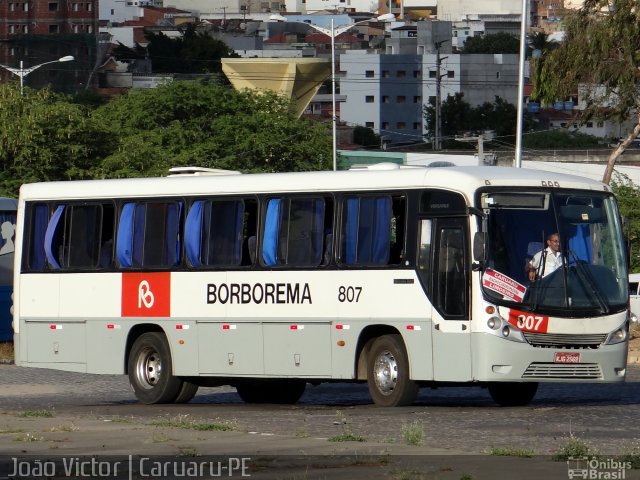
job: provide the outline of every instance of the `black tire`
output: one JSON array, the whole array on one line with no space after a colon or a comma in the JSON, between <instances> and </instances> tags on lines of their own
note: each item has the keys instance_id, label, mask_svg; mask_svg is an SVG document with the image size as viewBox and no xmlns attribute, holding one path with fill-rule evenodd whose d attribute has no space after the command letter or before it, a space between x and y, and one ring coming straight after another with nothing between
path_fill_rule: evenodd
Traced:
<instances>
[{"instance_id":1,"label":"black tire","mask_svg":"<svg viewBox=\"0 0 640 480\"><path fill-rule=\"evenodd\" d=\"M199 386L190 382L182 380L182 385L175 400L172 402L177 403L188 403L196 394L198 390Z\"/></svg>"},{"instance_id":2,"label":"black tire","mask_svg":"<svg viewBox=\"0 0 640 480\"><path fill-rule=\"evenodd\" d=\"M400 335L394 334L381 336L375 340L368 355L367 364L367 378L370 394L375 404L384 407L390 407L411 405L416 399L419 388L417 384L409 378L409 362L405 347Z\"/></svg>"},{"instance_id":3,"label":"black tire","mask_svg":"<svg viewBox=\"0 0 640 480\"><path fill-rule=\"evenodd\" d=\"M504 407L525 406L531 402L535 396L538 388L538 383L515 383L503 382L497 383L498 382L487 385L489 392L493 400L499 405Z\"/></svg>"},{"instance_id":4,"label":"black tire","mask_svg":"<svg viewBox=\"0 0 640 480\"><path fill-rule=\"evenodd\" d=\"M138 400L146 404L171 403L177 399L184 382L172 374L172 360L165 334L157 332L147 332L137 338L132 347L128 359L128 373L131 386Z\"/></svg>"},{"instance_id":5,"label":"black tire","mask_svg":"<svg viewBox=\"0 0 640 480\"><path fill-rule=\"evenodd\" d=\"M306 388L306 381L295 379L248 379L238 382L235 386L239 395L244 402L248 403L267 404L265 403L278 404L295 404L303 394Z\"/></svg>"}]
</instances>

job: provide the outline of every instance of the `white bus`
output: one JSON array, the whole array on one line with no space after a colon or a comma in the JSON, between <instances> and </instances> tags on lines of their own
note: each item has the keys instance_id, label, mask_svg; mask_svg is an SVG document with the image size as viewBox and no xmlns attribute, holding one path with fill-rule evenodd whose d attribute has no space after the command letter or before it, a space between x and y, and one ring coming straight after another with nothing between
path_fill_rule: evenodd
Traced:
<instances>
[{"instance_id":1,"label":"white bus","mask_svg":"<svg viewBox=\"0 0 640 480\"><path fill-rule=\"evenodd\" d=\"M499 405L525 405L533 399L539 382L621 382L625 378L629 314L626 254L615 198L607 185L579 177L521 169L479 167L405 168L380 165L356 171L268 174L187 175L156 178L42 183L23 185L20 191L15 276L15 348L17 365L106 374L127 374L137 398L144 403L188 402L200 386L233 385L246 402L295 403L309 384L340 381L367 382L374 403L384 406L411 405L420 387L464 383L486 387ZM560 235L562 266L529 280L529 258L537 252L551 233Z\"/></svg>"}]
</instances>

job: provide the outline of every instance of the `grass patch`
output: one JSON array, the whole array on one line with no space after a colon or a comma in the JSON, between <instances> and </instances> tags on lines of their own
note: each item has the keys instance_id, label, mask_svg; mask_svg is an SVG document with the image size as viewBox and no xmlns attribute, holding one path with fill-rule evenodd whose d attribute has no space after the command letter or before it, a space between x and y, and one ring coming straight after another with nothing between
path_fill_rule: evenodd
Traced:
<instances>
[{"instance_id":1,"label":"grass patch","mask_svg":"<svg viewBox=\"0 0 640 480\"><path fill-rule=\"evenodd\" d=\"M15 428L0 428L0 434L9 434L20 433L24 433L24 431L23 429Z\"/></svg>"},{"instance_id":2,"label":"grass patch","mask_svg":"<svg viewBox=\"0 0 640 480\"><path fill-rule=\"evenodd\" d=\"M585 441L579 438L572 433L571 433L569 437L565 439L564 443L558 449L552 457L553 461L565 461L570 458L578 458L596 455L596 451Z\"/></svg>"},{"instance_id":3,"label":"grass patch","mask_svg":"<svg viewBox=\"0 0 640 480\"><path fill-rule=\"evenodd\" d=\"M150 425L160 427L179 428L200 431L231 431L235 429L227 424L215 423L199 422L191 418L187 415L177 415L179 416L159 420L151 422Z\"/></svg>"},{"instance_id":4,"label":"grass patch","mask_svg":"<svg viewBox=\"0 0 640 480\"><path fill-rule=\"evenodd\" d=\"M17 417L26 418L51 418L54 416L53 413L47 410L33 410L31 411L24 411L19 413Z\"/></svg>"},{"instance_id":5,"label":"grass patch","mask_svg":"<svg viewBox=\"0 0 640 480\"><path fill-rule=\"evenodd\" d=\"M526 458L530 458L535 455L535 451L532 449L528 449L509 447L495 447L490 450L489 454L493 456L508 456Z\"/></svg>"},{"instance_id":6,"label":"grass patch","mask_svg":"<svg viewBox=\"0 0 640 480\"><path fill-rule=\"evenodd\" d=\"M351 433L343 433L330 438L329 437L328 441L333 442L366 442L366 439L362 436Z\"/></svg>"},{"instance_id":7,"label":"grass patch","mask_svg":"<svg viewBox=\"0 0 640 480\"><path fill-rule=\"evenodd\" d=\"M20 435L14 439L14 441L19 442L37 442L44 441L44 437L36 436L31 433L26 433L22 435Z\"/></svg>"},{"instance_id":8,"label":"grass patch","mask_svg":"<svg viewBox=\"0 0 640 480\"><path fill-rule=\"evenodd\" d=\"M13 360L14 358L14 349L13 342L0 342L0 360Z\"/></svg>"},{"instance_id":9,"label":"grass patch","mask_svg":"<svg viewBox=\"0 0 640 480\"><path fill-rule=\"evenodd\" d=\"M424 435L422 422L417 420L410 424L402 424L401 429L402 435L406 444L408 445L419 446L423 444L423 439Z\"/></svg>"},{"instance_id":10,"label":"grass patch","mask_svg":"<svg viewBox=\"0 0 640 480\"><path fill-rule=\"evenodd\" d=\"M68 424L70 425L60 425L52 427L48 430L51 432L72 432L79 431L79 427L78 427L73 424Z\"/></svg>"}]
</instances>

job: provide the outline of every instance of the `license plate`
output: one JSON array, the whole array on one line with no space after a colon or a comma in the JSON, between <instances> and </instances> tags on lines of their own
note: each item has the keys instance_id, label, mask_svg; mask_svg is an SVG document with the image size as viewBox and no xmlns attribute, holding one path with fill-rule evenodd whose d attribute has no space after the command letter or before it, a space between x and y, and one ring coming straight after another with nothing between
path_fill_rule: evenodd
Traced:
<instances>
[{"instance_id":1,"label":"license plate","mask_svg":"<svg viewBox=\"0 0 640 480\"><path fill-rule=\"evenodd\" d=\"M557 352L554 356L554 363L562 363L566 364L579 363L580 357L580 353L574 352Z\"/></svg>"}]
</instances>

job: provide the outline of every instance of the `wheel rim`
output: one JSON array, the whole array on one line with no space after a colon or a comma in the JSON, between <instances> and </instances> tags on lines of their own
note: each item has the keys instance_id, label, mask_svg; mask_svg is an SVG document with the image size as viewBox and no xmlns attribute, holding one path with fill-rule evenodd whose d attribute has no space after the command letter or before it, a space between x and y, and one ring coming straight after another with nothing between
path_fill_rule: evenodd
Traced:
<instances>
[{"instance_id":1,"label":"wheel rim","mask_svg":"<svg viewBox=\"0 0 640 480\"><path fill-rule=\"evenodd\" d=\"M139 354L136 363L136 378L139 385L143 388L150 389L156 386L160 380L162 372L162 361L160 356L156 350L146 346Z\"/></svg>"},{"instance_id":2,"label":"wheel rim","mask_svg":"<svg viewBox=\"0 0 640 480\"><path fill-rule=\"evenodd\" d=\"M398 365L393 353L386 351L380 354L376 359L374 367L374 375L375 383L379 391L384 395L390 395L394 390L397 384L398 374Z\"/></svg>"}]
</instances>

